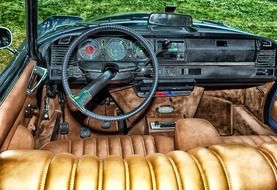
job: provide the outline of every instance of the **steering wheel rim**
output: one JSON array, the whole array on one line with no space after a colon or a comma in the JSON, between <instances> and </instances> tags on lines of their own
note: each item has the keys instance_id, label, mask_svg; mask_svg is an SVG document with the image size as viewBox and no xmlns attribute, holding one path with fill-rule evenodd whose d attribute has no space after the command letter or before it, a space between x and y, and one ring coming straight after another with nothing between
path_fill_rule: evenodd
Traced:
<instances>
[{"instance_id":1,"label":"steering wheel rim","mask_svg":"<svg viewBox=\"0 0 277 190\"><path fill-rule=\"evenodd\" d=\"M62 83L66 94L75 106L85 115L104 122L110 122L124 120L129 118L137 114L147 107L151 101L155 94L158 84L158 61L155 53L153 49L143 36L136 32L124 26L116 25L101 25L103 26L98 26L87 31L83 33L76 39L74 41L69 47L64 58L62 70ZM149 57L152 61L153 69L153 82L149 92L145 99L137 107L130 111L121 115L117 116L111 116L101 115L89 110L77 102L69 86L68 79L67 69L68 67L69 59L76 47L88 37L100 32L119 32L129 36L136 40L144 47L146 52L148 53Z\"/></svg>"}]
</instances>

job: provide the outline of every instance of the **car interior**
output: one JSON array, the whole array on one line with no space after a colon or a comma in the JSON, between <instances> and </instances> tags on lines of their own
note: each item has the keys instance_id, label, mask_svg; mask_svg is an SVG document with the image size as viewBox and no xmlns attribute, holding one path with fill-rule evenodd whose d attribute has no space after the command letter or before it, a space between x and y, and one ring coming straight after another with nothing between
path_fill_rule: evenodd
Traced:
<instances>
[{"instance_id":1,"label":"car interior","mask_svg":"<svg viewBox=\"0 0 277 190\"><path fill-rule=\"evenodd\" d=\"M3 187L22 187L19 189L277 189L277 141L276 130L270 122L277 122L277 101L275 101L276 81L277 46L270 40L230 30L224 32L217 28L217 35L210 33L211 28L194 25L188 16L182 19L182 23L185 27L176 26L172 27L154 24L170 14L152 14L149 20L150 26L139 23L124 25L98 25L94 27L86 27L82 25L67 29L61 28L54 33L47 34L38 43L39 60L27 59L24 67L12 86L1 101L0 112L0 181ZM183 35L193 30L201 30L200 34L192 35ZM21 182L15 182L12 177Z\"/></svg>"}]
</instances>

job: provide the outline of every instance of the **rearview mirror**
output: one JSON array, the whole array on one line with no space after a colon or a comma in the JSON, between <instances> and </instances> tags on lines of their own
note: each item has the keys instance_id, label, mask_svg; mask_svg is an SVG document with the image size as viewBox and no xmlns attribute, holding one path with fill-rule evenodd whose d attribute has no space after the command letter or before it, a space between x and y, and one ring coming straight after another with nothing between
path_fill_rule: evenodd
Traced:
<instances>
[{"instance_id":1,"label":"rearview mirror","mask_svg":"<svg viewBox=\"0 0 277 190\"><path fill-rule=\"evenodd\" d=\"M172 13L152 13L149 17L149 21L148 19L149 24L152 24L161 26L165 26L182 27L191 27L193 23L192 17L189 15L178 14Z\"/></svg>"},{"instance_id":2,"label":"rearview mirror","mask_svg":"<svg viewBox=\"0 0 277 190\"><path fill-rule=\"evenodd\" d=\"M11 31L7 28L3 27L0 27L0 49L8 48L11 45L12 41L12 35Z\"/></svg>"}]
</instances>

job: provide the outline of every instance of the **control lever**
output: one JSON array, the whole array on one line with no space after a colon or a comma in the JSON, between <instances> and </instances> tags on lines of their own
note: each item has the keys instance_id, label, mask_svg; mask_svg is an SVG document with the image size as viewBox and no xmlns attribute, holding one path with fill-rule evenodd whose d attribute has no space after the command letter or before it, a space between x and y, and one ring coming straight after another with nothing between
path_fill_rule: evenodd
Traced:
<instances>
[{"instance_id":1,"label":"control lever","mask_svg":"<svg viewBox=\"0 0 277 190\"><path fill-rule=\"evenodd\" d=\"M59 103L61 107L62 115L62 121L59 126L60 132L61 135L65 135L68 134L69 130L69 126L67 122L65 122L65 98L63 93L59 93Z\"/></svg>"},{"instance_id":2,"label":"control lever","mask_svg":"<svg viewBox=\"0 0 277 190\"><path fill-rule=\"evenodd\" d=\"M166 50L168 50L169 46L171 42L170 41L166 39L167 40L164 40L161 47L157 50L156 55L157 57L159 55ZM147 66L150 62L151 64L151 59L148 59L144 65L144 67Z\"/></svg>"},{"instance_id":3,"label":"control lever","mask_svg":"<svg viewBox=\"0 0 277 190\"><path fill-rule=\"evenodd\" d=\"M49 120L49 99L47 96L44 100L44 106L43 115L42 116L44 120Z\"/></svg>"}]
</instances>

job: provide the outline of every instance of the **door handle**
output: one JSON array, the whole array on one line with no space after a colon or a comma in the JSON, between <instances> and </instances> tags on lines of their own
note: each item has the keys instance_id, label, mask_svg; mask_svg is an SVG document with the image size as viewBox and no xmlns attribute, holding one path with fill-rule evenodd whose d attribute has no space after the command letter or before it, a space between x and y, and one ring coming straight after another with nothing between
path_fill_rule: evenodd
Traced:
<instances>
[{"instance_id":1,"label":"door handle","mask_svg":"<svg viewBox=\"0 0 277 190\"><path fill-rule=\"evenodd\" d=\"M39 66L35 66L31 74L29 81L28 86L26 91L29 95L35 92L38 87L40 86L47 76L48 70L45 68Z\"/></svg>"}]
</instances>

